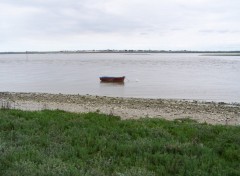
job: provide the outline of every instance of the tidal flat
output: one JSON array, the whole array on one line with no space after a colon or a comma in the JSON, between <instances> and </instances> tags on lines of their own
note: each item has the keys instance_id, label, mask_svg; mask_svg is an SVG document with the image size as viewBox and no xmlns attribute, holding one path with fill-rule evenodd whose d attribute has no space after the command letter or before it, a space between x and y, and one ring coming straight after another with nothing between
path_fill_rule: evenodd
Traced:
<instances>
[{"instance_id":1,"label":"tidal flat","mask_svg":"<svg viewBox=\"0 0 240 176\"><path fill-rule=\"evenodd\" d=\"M155 99L133 98L108 97L104 96L82 95L59 94L37 93L28 93L0 92L0 106L4 108L26 110L32 111L49 109L50 110L54 110L58 109L70 112L76 112L80 113L95 112L118 116L122 119L156 118L161 118L169 120L184 119L191 119L201 123L231 125L240 125L240 104L230 104L222 102L206 102L168 99Z\"/></svg>"}]
</instances>

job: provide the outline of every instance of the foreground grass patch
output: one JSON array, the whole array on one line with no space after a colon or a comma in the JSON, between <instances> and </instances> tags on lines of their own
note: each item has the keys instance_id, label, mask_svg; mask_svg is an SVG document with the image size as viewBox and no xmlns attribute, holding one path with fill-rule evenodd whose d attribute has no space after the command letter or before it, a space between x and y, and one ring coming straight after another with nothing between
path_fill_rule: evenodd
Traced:
<instances>
[{"instance_id":1,"label":"foreground grass patch","mask_svg":"<svg viewBox=\"0 0 240 176\"><path fill-rule=\"evenodd\" d=\"M61 111L46 111L31 112L12 110L0 110L0 175L107 175L126 176L133 175L213 175L240 175L240 127L226 126L215 126L204 124L199 124L192 121L185 120L179 121L169 121L158 119L122 120L117 117L94 113L82 114L69 113Z\"/></svg>"}]
</instances>

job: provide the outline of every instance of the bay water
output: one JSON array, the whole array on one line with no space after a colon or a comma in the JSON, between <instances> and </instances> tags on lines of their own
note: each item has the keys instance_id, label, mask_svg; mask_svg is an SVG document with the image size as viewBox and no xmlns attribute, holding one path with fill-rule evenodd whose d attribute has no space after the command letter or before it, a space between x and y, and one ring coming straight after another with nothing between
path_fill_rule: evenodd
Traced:
<instances>
[{"instance_id":1,"label":"bay water","mask_svg":"<svg viewBox=\"0 0 240 176\"><path fill-rule=\"evenodd\" d=\"M53 93L91 95L123 97L158 98L195 100L223 102L240 102L240 56L221 56L207 55L196 53L154 53L150 54L128 53L80 53L72 54L61 53L57 54L0 54L0 92L36 92ZM99 76L126 76L125 84L105 83L100 83Z\"/></svg>"}]
</instances>

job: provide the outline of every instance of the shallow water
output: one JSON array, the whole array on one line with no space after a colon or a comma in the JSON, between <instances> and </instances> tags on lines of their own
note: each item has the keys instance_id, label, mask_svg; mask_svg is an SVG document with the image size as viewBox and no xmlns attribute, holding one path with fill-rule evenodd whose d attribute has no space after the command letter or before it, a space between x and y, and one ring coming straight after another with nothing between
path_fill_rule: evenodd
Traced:
<instances>
[{"instance_id":1,"label":"shallow water","mask_svg":"<svg viewBox=\"0 0 240 176\"><path fill-rule=\"evenodd\" d=\"M187 99L192 99L208 101L240 102L240 56L203 56L200 54L115 54L111 53L103 54L89 54L12 54L0 55L0 91L19 92L45 92L49 93L84 94L129 97L160 98ZM100 83L99 76L126 76L125 84L118 84Z\"/></svg>"}]
</instances>

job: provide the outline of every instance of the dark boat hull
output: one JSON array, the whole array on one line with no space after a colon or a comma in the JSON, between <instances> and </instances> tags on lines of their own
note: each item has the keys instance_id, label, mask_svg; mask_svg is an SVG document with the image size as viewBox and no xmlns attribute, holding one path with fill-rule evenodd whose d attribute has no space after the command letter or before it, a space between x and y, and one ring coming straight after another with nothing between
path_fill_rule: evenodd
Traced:
<instances>
[{"instance_id":1,"label":"dark boat hull","mask_svg":"<svg viewBox=\"0 0 240 176\"><path fill-rule=\"evenodd\" d=\"M101 82L112 82L110 83L115 82L120 83L124 82L125 76L121 77L109 77L103 76L105 77L100 77Z\"/></svg>"}]
</instances>

